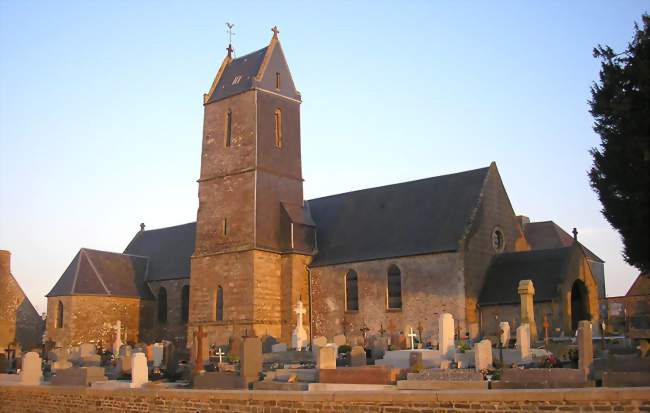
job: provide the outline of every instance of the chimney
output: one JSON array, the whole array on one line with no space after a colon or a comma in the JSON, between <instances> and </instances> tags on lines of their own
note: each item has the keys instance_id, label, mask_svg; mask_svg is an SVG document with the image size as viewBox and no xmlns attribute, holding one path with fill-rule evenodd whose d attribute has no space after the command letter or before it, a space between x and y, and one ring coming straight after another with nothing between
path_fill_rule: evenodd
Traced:
<instances>
[{"instance_id":1,"label":"chimney","mask_svg":"<svg viewBox=\"0 0 650 413\"><path fill-rule=\"evenodd\" d=\"M140 225L140 232L144 232L145 230L145 225L146 224L142 223Z\"/></svg>"},{"instance_id":2,"label":"chimney","mask_svg":"<svg viewBox=\"0 0 650 413\"><path fill-rule=\"evenodd\" d=\"M10 265L11 255L10 251L6 250L0 250L0 275L9 275L10 273Z\"/></svg>"},{"instance_id":3,"label":"chimney","mask_svg":"<svg viewBox=\"0 0 650 413\"><path fill-rule=\"evenodd\" d=\"M515 217L520 226L523 232L525 225L530 223L530 221L529 217L523 215L519 215Z\"/></svg>"},{"instance_id":4,"label":"chimney","mask_svg":"<svg viewBox=\"0 0 650 413\"><path fill-rule=\"evenodd\" d=\"M578 232L577 228L574 227L572 231L573 236L575 241L579 240L578 239Z\"/></svg>"}]
</instances>

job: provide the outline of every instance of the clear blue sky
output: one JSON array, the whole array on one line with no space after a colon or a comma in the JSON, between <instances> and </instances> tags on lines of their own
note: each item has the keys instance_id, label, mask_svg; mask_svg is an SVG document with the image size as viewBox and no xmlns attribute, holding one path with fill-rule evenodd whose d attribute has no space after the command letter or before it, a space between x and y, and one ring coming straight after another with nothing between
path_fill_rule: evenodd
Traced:
<instances>
[{"instance_id":1,"label":"clear blue sky","mask_svg":"<svg viewBox=\"0 0 650 413\"><path fill-rule=\"evenodd\" d=\"M44 310L46 295L81 246L121 252L144 221L149 229L194 221L196 216L203 108L201 95L208 90L228 45L224 22L235 22L234 47L240 56L267 45L273 24L280 28L280 38L302 98L303 171L307 198L483 167L496 161L516 212L537 220L554 220L567 230L577 226L582 241L605 261L608 295L623 295L638 272L621 261L619 236L601 216L599 202L589 186L586 172L592 164L588 150L599 143L587 107L591 82L597 78L599 66L591 51L598 42L621 50L631 38L635 21L649 8L647 1L360 2L118 1L53 2L0 0L0 249L12 250L13 272L39 310Z\"/></svg>"}]
</instances>

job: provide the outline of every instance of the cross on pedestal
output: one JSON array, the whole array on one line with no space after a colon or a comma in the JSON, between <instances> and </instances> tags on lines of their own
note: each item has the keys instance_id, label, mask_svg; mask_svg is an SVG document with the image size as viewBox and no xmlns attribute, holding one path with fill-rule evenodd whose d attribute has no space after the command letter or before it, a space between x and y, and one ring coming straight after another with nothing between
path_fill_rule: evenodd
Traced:
<instances>
[{"instance_id":1,"label":"cross on pedestal","mask_svg":"<svg viewBox=\"0 0 650 413\"><path fill-rule=\"evenodd\" d=\"M417 334L415 334L413 329L411 326L410 330L410 334L409 332L408 337L410 337L411 341L411 350L413 350L415 349L414 340L416 336L417 338Z\"/></svg>"},{"instance_id":2,"label":"cross on pedestal","mask_svg":"<svg viewBox=\"0 0 650 413\"><path fill-rule=\"evenodd\" d=\"M222 360L223 356L227 353L223 353L221 347L219 347L217 352L215 354L219 359L219 363L222 363Z\"/></svg>"},{"instance_id":3,"label":"cross on pedestal","mask_svg":"<svg viewBox=\"0 0 650 413\"><path fill-rule=\"evenodd\" d=\"M199 326L197 331L192 334L195 339L197 348L195 361L194 372L198 373L204 370L203 362L204 364L203 351L203 339L208 336L203 330L203 326Z\"/></svg>"}]
</instances>

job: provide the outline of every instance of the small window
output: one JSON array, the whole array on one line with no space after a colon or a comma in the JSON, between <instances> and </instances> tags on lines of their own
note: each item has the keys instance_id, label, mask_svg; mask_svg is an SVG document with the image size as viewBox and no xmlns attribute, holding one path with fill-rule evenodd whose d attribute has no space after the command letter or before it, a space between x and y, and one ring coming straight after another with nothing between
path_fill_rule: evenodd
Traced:
<instances>
[{"instance_id":1,"label":"small window","mask_svg":"<svg viewBox=\"0 0 650 413\"><path fill-rule=\"evenodd\" d=\"M64 307L61 301L59 301L57 305L56 327L57 328L63 328L64 322Z\"/></svg>"},{"instance_id":2,"label":"small window","mask_svg":"<svg viewBox=\"0 0 650 413\"><path fill-rule=\"evenodd\" d=\"M276 72L276 84L275 88L279 90L280 88L281 83L280 82L280 73L278 72Z\"/></svg>"},{"instance_id":3,"label":"small window","mask_svg":"<svg viewBox=\"0 0 650 413\"><path fill-rule=\"evenodd\" d=\"M223 288L220 286L218 286L216 291L215 298L216 303L215 304L215 317L216 321L223 321Z\"/></svg>"},{"instance_id":4,"label":"small window","mask_svg":"<svg viewBox=\"0 0 650 413\"><path fill-rule=\"evenodd\" d=\"M158 321L162 323L167 322L167 293L165 287L160 287L158 295Z\"/></svg>"},{"instance_id":5,"label":"small window","mask_svg":"<svg viewBox=\"0 0 650 413\"><path fill-rule=\"evenodd\" d=\"M242 78L242 75L239 75L235 76L232 82L232 85L236 85L239 84Z\"/></svg>"},{"instance_id":6,"label":"small window","mask_svg":"<svg viewBox=\"0 0 650 413\"><path fill-rule=\"evenodd\" d=\"M498 227L493 230L493 231L491 239L493 249L497 252L502 252L504 249L505 245L505 241L503 232Z\"/></svg>"},{"instance_id":7,"label":"small window","mask_svg":"<svg viewBox=\"0 0 650 413\"><path fill-rule=\"evenodd\" d=\"M395 265L391 265L388 270L387 279L387 305L388 309L402 309L401 283L401 272L399 268Z\"/></svg>"},{"instance_id":8,"label":"small window","mask_svg":"<svg viewBox=\"0 0 650 413\"><path fill-rule=\"evenodd\" d=\"M275 118L275 144L277 148L282 148L282 120L281 111L280 109L276 109L274 114Z\"/></svg>"},{"instance_id":9,"label":"small window","mask_svg":"<svg viewBox=\"0 0 650 413\"><path fill-rule=\"evenodd\" d=\"M350 270L346 275L345 280L345 297L346 311L359 311L358 298L358 278L357 274L354 270Z\"/></svg>"},{"instance_id":10,"label":"small window","mask_svg":"<svg viewBox=\"0 0 650 413\"><path fill-rule=\"evenodd\" d=\"M181 297L182 309L182 321L186 323L189 319L189 303L190 289L188 285L184 285L182 289Z\"/></svg>"},{"instance_id":11,"label":"small window","mask_svg":"<svg viewBox=\"0 0 650 413\"><path fill-rule=\"evenodd\" d=\"M229 109L226 114L225 127L225 145L226 147L230 147L232 143L232 111Z\"/></svg>"},{"instance_id":12,"label":"small window","mask_svg":"<svg viewBox=\"0 0 650 413\"><path fill-rule=\"evenodd\" d=\"M222 226L222 230L223 236L227 236L228 234L228 222L227 218L224 218L223 221Z\"/></svg>"}]
</instances>

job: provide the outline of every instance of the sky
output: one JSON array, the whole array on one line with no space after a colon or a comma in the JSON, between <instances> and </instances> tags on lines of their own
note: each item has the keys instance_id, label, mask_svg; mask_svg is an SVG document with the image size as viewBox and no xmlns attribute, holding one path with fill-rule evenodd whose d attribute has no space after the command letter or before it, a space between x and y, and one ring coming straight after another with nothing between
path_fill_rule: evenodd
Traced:
<instances>
[{"instance_id":1,"label":"sky","mask_svg":"<svg viewBox=\"0 0 650 413\"><path fill-rule=\"evenodd\" d=\"M484 167L495 160L516 213L528 216L534 221L553 220L568 231L576 226L581 241L605 261L607 295L624 295L639 271L623 263L621 238L603 217L597 196L590 187L587 174L592 162L589 150L599 144L588 109L590 89L600 67L591 50L600 43L621 51L632 38L634 24L649 7L647 1L439 1L390 2L386 1L270 2L230 1L0 1L0 248L12 251L12 272L39 311L45 311L47 294L81 247L122 252L143 221L151 229L195 221L203 118L202 95L208 91L229 43L224 22L234 22L233 46L240 56L268 45L274 24L281 30L279 36L295 82L302 95L301 118L303 175L305 199Z\"/></svg>"}]
</instances>

